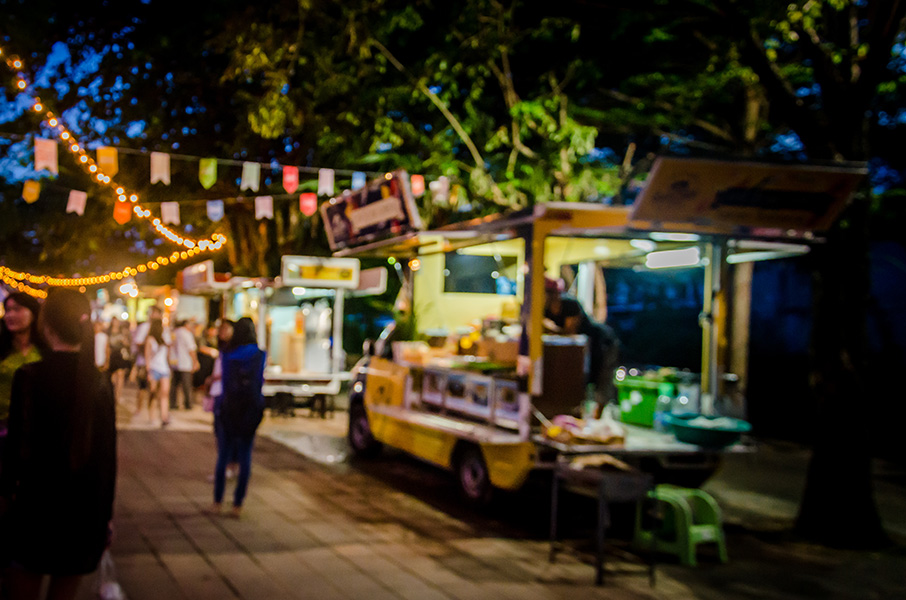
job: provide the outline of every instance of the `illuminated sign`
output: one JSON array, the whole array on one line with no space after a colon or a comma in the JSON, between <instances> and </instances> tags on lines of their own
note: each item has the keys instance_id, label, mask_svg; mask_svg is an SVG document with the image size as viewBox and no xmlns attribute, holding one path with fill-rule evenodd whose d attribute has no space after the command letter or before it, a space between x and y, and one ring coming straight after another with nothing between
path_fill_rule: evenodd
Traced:
<instances>
[{"instance_id":1,"label":"illuminated sign","mask_svg":"<svg viewBox=\"0 0 906 600\"><path fill-rule=\"evenodd\" d=\"M282 285L286 286L307 287L356 289L359 285L359 278L360 268L358 259L346 258L331 258L300 256L283 256L281 273Z\"/></svg>"}]
</instances>

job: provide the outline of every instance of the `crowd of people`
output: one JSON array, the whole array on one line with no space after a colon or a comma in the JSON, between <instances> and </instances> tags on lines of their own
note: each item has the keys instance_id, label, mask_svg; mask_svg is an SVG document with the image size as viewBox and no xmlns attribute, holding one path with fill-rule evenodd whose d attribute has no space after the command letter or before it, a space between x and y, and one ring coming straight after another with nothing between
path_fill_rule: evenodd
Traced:
<instances>
[{"instance_id":1,"label":"crowd of people","mask_svg":"<svg viewBox=\"0 0 906 600\"><path fill-rule=\"evenodd\" d=\"M214 477L214 501L209 512L220 513L230 464L239 465L231 515L239 518L251 473L251 454L256 432L264 411L262 389L266 354L258 348L254 324L248 317L203 330L192 321L178 320L172 329L165 323L163 311L155 305L149 310L147 320L131 328L127 321L92 319L92 308L85 294L70 289L56 289L41 303L25 293L10 293L4 300L0 331L0 587L0 598L38 598L65 599L75 597L82 577L96 570L110 541L116 476L116 405L127 381L134 381L139 389L136 412L167 427L172 409L192 409L196 394L203 394L203 409L213 413L217 456Z\"/></svg>"}]
</instances>

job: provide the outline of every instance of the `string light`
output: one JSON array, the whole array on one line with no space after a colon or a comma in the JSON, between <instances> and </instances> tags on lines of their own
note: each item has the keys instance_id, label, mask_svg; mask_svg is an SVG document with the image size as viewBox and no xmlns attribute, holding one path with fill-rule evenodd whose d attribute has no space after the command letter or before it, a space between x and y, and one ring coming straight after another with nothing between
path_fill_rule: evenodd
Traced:
<instances>
[{"instance_id":1,"label":"string light","mask_svg":"<svg viewBox=\"0 0 906 600\"><path fill-rule=\"evenodd\" d=\"M40 298L46 297L47 292L28 284L64 287L77 287L83 291L89 286L99 285L159 268L178 261L189 259L202 252L212 252L220 250L226 243L227 239L223 234L215 233L208 239L195 240L181 236L164 225L159 218L154 218L151 222L155 231L161 236L182 247L183 251L175 251L168 256L159 256L154 259L116 271L90 277L62 278L15 271L0 265L0 281L12 288ZM39 98L34 96L32 107L35 112L44 114L45 122L78 158L77 162L96 177L99 183L111 185L113 179L101 171L96 162L88 156L75 138L52 112L45 109ZM140 206L138 194L132 193L128 197L128 201L133 204L133 211L139 218L151 219L151 211ZM17 57L6 58L7 65L17 72L24 68L23 62ZM21 90L26 90L28 83L24 75L19 71L16 85ZM127 201L126 188L117 185L118 202ZM0 47L0 56L5 55Z\"/></svg>"}]
</instances>

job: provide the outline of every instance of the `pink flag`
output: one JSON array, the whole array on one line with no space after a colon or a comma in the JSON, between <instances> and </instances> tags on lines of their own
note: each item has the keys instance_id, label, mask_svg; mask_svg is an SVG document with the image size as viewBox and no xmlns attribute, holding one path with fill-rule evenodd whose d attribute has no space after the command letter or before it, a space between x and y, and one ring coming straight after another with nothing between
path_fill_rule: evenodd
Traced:
<instances>
[{"instance_id":1,"label":"pink flag","mask_svg":"<svg viewBox=\"0 0 906 600\"><path fill-rule=\"evenodd\" d=\"M304 193L300 195L300 211L306 216L312 216L317 210L317 194L313 193Z\"/></svg>"},{"instance_id":2,"label":"pink flag","mask_svg":"<svg viewBox=\"0 0 906 600\"><path fill-rule=\"evenodd\" d=\"M35 170L39 171L45 168L54 174L58 174L58 151L57 144L54 140L35 138Z\"/></svg>"},{"instance_id":3,"label":"pink flag","mask_svg":"<svg viewBox=\"0 0 906 600\"><path fill-rule=\"evenodd\" d=\"M334 187L335 173L333 169L325 168L319 169L318 188L318 194L321 195L321 194L331 196L334 194Z\"/></svg>"},{"instance_id":4,"label":"pink flag","mask_svg":"<svg viewBox=\"0 0 906 600\"><path fill-rule=\"evenodd\" d=\"M150 178L151 183L161 182L169 186L171 181L170 172L170 158L169 154L158 152L152 152L150 162L151 173Z\"/></svg>"},{"instance_id":5,"label":"pink flag","mask_svg":"<svg viewBox=\"0 0 906 600\"><path fill-rule=\"evenodd\" d=\"M283 186L287 193L292 194L298 189L299 181L299 172L298 167L291 166L283 167Z\"/></svg>"},{"instance_id":6,"label":"pink flag","mask_svg":"<svg viewBox=\"0 0 906 600\"><path fill-rule=\"evenodd\" d=\"M260 220L264 218L273 219L273 196L260 196L255 198L255 218Z\"/></svg>"},{"instance_id":7,"label":"pink flag","mask_svg":"<svg viewBox=\"0 0 906 600\"><path fill-rule=\"evenodd\" d=\"M81 216L84 214L87 198L87 193L83 191L71 190L69 196L66 209L66 213L74 212Z\"/></svg>"},{"instance_id":8,"label":"pink flag","mask_svg":"<svg viewBox=\"0 0 906 600\"><path fill-rule=\"evenodd\" d=\"M179 206L178 202L161 202L161 219L163 223L180 224L180 219Z\"/></svg>"}]
</instances>

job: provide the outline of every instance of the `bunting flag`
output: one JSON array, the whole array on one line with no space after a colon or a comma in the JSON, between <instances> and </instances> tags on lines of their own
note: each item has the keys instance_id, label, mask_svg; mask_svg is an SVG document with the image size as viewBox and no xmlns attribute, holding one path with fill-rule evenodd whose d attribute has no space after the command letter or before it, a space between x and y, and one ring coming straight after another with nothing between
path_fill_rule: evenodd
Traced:
<instances>
[{"instance_id":1,"label":"bunting flag","mask_svg":"<svg viewBox=\"0 0 906 600\"><path fill-rule=\"evenodd\" d=\"M171 182L170 171L170 158L169 154L160 152L152 152L150 162L151 173L150 178L151 184L161 182L169 186Z\"/></svg>"},{"instance_id":2,"label":"bunting flag","mask_svg":"<svg viewBox=\"0 0 906 600\"><path fill-rule=\"evenodd\" d=\"M334 193L334 170L327 168L319 168L318 187L318 194L332 196Z\"/></svg>"},{"instance_id":3,"label":"bunting flag","mask_svg":"<svg viewBox=\"0 0 906 600\"><path fill-rule=\"evenodd\" d=\"M418 197L424 194L425 190L425 181L423 176L419 174L413 174L410 179L411 189L412 195Z\"/></svg>"},{"instance_id":4,"label":"bunting flag","mask_svg":"<svg viewBox=\"0 0 906 600\"><path fill-rule=\"evenodd\" d=\"M87 193L83 191L71 190L69 196L66 208L66 213L76 212L81 217L84 213L87 200Z\"/></svg>"},{"instance_id":5,"label":"bunting flag","mask_svg":"<svg viewBox=\"0 0 906 600\"><path fill-rule=\"evenodd\" d=\"M259 190L260 180L260 164L253 162L245 162L243 163L240 187L241 190L251 190L256 192Z\"/></svg>"},{"instance_id":6,"label":"bunting flag","mask_svg":"<svg viewBox=\"0 0 906 600\"><path fill-rule=\"evenodd\" d=\"M283 187L287 193L292 194L298 189L299 183L299 171L298 167L291 166L283 167Z\"/></svg>"},{"instance_id":7,"label":"bunting flag","mask_svg":"<svg viewBox=\"0 0 906 600\"><path fill-rule=\"evenodd\" d=\"M35 138L35 170L39 171L45 168L55 175L59 175L58 164L58 149L57 144L54 140Z\"/></svg>"},{"instance_id":8,"label":"bunting flag","mask_svg":"<svg viewBox=\"0 0 906 600\"><path fill-rule=\"evenodd\" d=\"M128 202L123 202L117 201L114 205L113 219L120 225L127 223L131 219L132 213L132 204Z\"/></svg>"},{"instance_id":9,"label":"bunting flag","mask_svg":"<svg viewBox=\"0 0 906 600\"><path fill-rule=\"evenodd\" d=\"M164 224L168 223L178 225L180 222L179 206L178 202L161 202L161 219Z\"/></svg>"},{"instance_id":10,"label":"bunting flag","mask_svg":"<svg viewBox=\"0 0 906 600\"><path fill-rule=\"evenodd\" d=\"M274 215L273 208L273 196L260 196L255 198L255 218L260 220L264 218L273 219Z\"/></svg>"},{"instance_id":11,"label":"bunting flag","mask_svg":"<svg viewBox=\"0 0 906 600\"><path fill-rule=\"evenodd\" d=\"M214 222L219 222L224 216L224 204L223 200L209 200L206 204L208 218Z\"/></svg>"},{"instance_id":12,"label":"bunting flag","mask_svg":"<svg viewBox=\"0 0 906 600\"><path fill-rule=\"evenodd\" d=\"M206 158L199 161L199 180L201 184L205 189L209 189L216 183L217 177L217 158Z\"/></svg>"},{"instance_id":13,"label":"bunting flag","mask_svg":"<svg viewBox=\"0 0 906 600\"><path fill-rule=\"evenodd\" d=\"M432 199L434 203L444 204L448 201L450 188L449 179L445 176L440 176L437 180L430 182L429 187L432 193Z\"/></svg>"},{"instance_id":14,"label":"bunting flag","mask_svg":"<svg viewBox=\"0 0 906 600\"><path fill-rule=\"evenodd\" d=\"M116 148L103 146L97 148L97 160L98 168L105 174L112 177L118 172L118 156Z\"/></svg>"},{"instance_id":15,"label":"bunting flag","mask_svg":"<svg viewBox=\"0 0 906 600\"><path fill-rule=\"evenodd\" d=\"M40 194L40 182L33 180L29 180L24 183L22 196L25 201L30 204L35 202L38 198Z\"/></svg>"},{"instance_id":16,"label":"bunting flag","mask_svg":"<svg viewBox=\"0 0 906 600\"><path fill-rule=\"evenodd\" d=\"M366 173L358 171L352 173L351 189L354 190L360 189L366 185L367 178Z\"/></svg>"},{"instance_id":17,"label":"bunting flag","mask_svg":"<svg viewBox=\"0 0 906 600\"><path fill-rule=\"evenodd\" d=\"M317 194L313 193L302 193L299 198L300 206L300 211L306 216L311 217L317 210Z\"/></svg>"}]
</instances>

